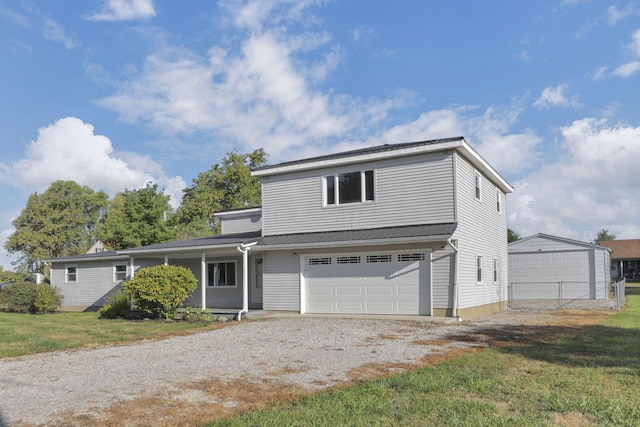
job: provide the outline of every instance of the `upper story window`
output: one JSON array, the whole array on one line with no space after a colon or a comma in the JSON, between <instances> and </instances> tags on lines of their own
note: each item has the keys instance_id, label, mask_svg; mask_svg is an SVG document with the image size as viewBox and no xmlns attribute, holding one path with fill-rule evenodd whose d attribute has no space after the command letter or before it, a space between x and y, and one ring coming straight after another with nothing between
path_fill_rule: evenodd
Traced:
<instances>
[{"instance_id":1,"label":"upper story window","mask_svg":"<svg viewBox=\"0 0 640 427\"><path fill-rule=\"evenodd\" d=\"M77 281L77 276L78 274L77 269L78 269L76 265L67 265L65 269L65 283L76 283Z\"/></svg>"},{"instance_id":2,"label":"upper story window","mask_svg":"<svg viewBox=\"0 0 640 427\"><path fill-rule=\"evenodd\" d=\"M474 175L475 191L475 197L477 200L481 200L481 178L480 174L476 172Z\"/></svg>"},{"instance_id":3,"label":"upper story window","mask_svg":"<svg viewBox=\"0 0 640 427\"><path fill-rule=\"evenodd\" d=\"M497 212L500 213L502 212L502 198L501 191L498 189L496 189L496 202Z\"/></svg>"},{"instance_id":4,"label":"upper story window","mask_svg":"<svg viewBox=\"0 0 640 427\"><path fill-rule=\"evenodd\" d=\"M364 170L325 176L325 184L324 205L339 205L353 203L359 203L375 200L374 175L374 170Z\"/></svg>"}]
</instances>

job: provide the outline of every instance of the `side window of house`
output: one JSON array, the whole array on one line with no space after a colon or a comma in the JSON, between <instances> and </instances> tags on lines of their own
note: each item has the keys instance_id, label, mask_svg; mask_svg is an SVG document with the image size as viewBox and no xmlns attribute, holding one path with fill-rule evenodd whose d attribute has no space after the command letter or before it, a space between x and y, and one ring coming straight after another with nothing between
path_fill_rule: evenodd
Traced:
<instances>
[{"instance_id":1,"label":"side window of house","mask_svg":"<svg viewBox=\"0 0 640 427\"><path fill-rule=\"evenodd\" d=\"M127 265L125 264L114 264L113 269L113 281L116 282L120 282L125 280L127 276Z\"/></svg>"},{"instance_id":2,"label":"side window of house","mask_svg":"<svg viewBox=\"0 0 640 427\"><path fill-rule=\"evenodd\" d=\"M208 286L213 287L234 287L237 285L236 276L236 261L226 261L224 262L219 262L209 263L207 267L208 278L207 281Z\"/></svg>"},{"instance_id":3,"label":"side window of house","mask_svg":"<svg viewBox=\"0 0 640 427\"><path fill-rule=\"evenodd\" d=\"M356 171L325 176L324 195L324 206L340 205L354 203L361 203L375 200L375 182L373 170L364 170L360 171Z\"/></svg>"},{"instance_id":4,"label":"side window of house","mask_svg":"<svg viewBox=\"0 0 640 427\"><path fill-rule=\"evenodd\" d=\"M76 283L78 278L78 269L76 265L67 265L65 268L65 283Z\"/></svg>"},{"instance_id":5,"label":"side window of house","mask_svg":"<svg viewBox=\"0 0 640 427\"><path fill-rule=\"evenodd\" d=\"M498 189L496 189L496 202L497 212L500 213L502 212L502 195L500 190Z\"/></svg>"},{"instance_id":6,"label":"side window of house","mask_svg":"<svg viewBox=\"0 0 640 427\"><path fill-rule=\"evenodd\" d=\"M476 272L477 283L482 283L483 273L482 271L483 267L483 257L481 256L477 256L476 264L477 268L476 266L477 274Z\"/></svg>"},{"instance_id":7,"label":"side window of house","mask_svg":"<svg viewBox=\"0 0 640 427\"><path fill-rule=\"evenodd\" d=\"M493 258L493 282L496 283L498 282L498 272L499 268L498 259Z\"/></svg>"},{"instance_id":8,"label":"side window of house","mask_svg":"<svg viewBox=\"0 0 640 427\"><path fill-rule=\"evenodd\" d=\"M475 198L478 200L481 200L481 178L480 174L476 172L474 175Z\"/></svg>"}]
</instances>

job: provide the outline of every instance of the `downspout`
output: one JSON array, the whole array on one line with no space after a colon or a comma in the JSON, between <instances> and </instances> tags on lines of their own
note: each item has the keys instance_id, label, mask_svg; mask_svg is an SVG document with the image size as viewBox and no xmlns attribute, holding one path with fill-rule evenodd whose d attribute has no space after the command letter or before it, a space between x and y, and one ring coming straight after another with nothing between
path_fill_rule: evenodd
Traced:
<instances>
[{"instance_id":1,"label":"downspout","mask_svg":"<svg viewBox=\"0 0 640 427\"><path fill-rule=\"evenodd\" d=\"M242 309L238 312L237 316L237 320L240 321L243 314L248 312L248 288L249 282L248 253L251 246L257 244L257 242L253 242L245 245L241 242L237 248L237 250L243 254L243 304Z\"/></svg>"},{"instance_id":2,"label":"downspout","mask_svg":"<svg viewBox=\"0 0 640 427\"><path fill-rule=\"evenodd\" d=\"M455 317L458 321L462 321L461 317L459 317L457 313L458 309L459 293L458 279L459 263L459 251L452 241L450 237L447 242L455 252L454 267L453 293L453 298L452 317Z\"/></svg>"}]
</instances>

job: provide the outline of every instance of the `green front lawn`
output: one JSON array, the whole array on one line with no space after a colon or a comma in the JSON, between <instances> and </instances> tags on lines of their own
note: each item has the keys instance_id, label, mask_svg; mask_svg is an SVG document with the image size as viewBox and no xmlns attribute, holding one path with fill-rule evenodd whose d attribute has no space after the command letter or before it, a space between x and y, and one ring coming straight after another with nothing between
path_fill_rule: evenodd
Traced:
<instances>
[{"instance_id":1,"label":"green front lawn","mask_svg":"<svg viewBox=\"0 0 640 427\"><path fill-rule=\"evenodd\" d=\"M213 426L487 426L640 426L640 295L628 295L626 310L610 317L599 324L556 340L539 339L523 343L515 339L504 346L470 354L436 365L384 379L360 382L352 386L328 390L295 402L217 422ZM540 338L545 336L545 326L540 326Z\"/></svg>"},{"instance_id":2,"label":"green front lawn","mask_svg":"<svg viewBox=\"0 0 640 427\"><path fill-rule=\"evenodd\" d=\"M98 313L93 312L71 313L62 313L43 315L21 314L4 312L0 312L0 357L17 356L42 352L68 349L94 347L102 345L121 343L145 339L165 338L172 335L185 334L207 329L212 329L220 327L220 323L202 322L191 323L180 321L173 322L151 321L99 320Z\"/></svg>"}]
</instances>

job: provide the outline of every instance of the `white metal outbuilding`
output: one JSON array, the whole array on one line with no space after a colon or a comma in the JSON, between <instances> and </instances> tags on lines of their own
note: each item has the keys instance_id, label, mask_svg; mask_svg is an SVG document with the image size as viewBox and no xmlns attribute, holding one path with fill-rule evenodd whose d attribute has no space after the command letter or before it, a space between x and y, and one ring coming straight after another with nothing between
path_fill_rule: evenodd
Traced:
<instances>
[{"instance_id":1,"label":"white metal outbuilding","mask_svg":"<svg viewBox=\"0 0 640 427\"><path fill-rule=\"evenodd\" d=\"M607 299L610 279L610 249L604 246L543 234L537 234L508 244L509 260L509 279L512 299L556 299L560 296L564 299Z\"/></svg>"}]
</instances>

